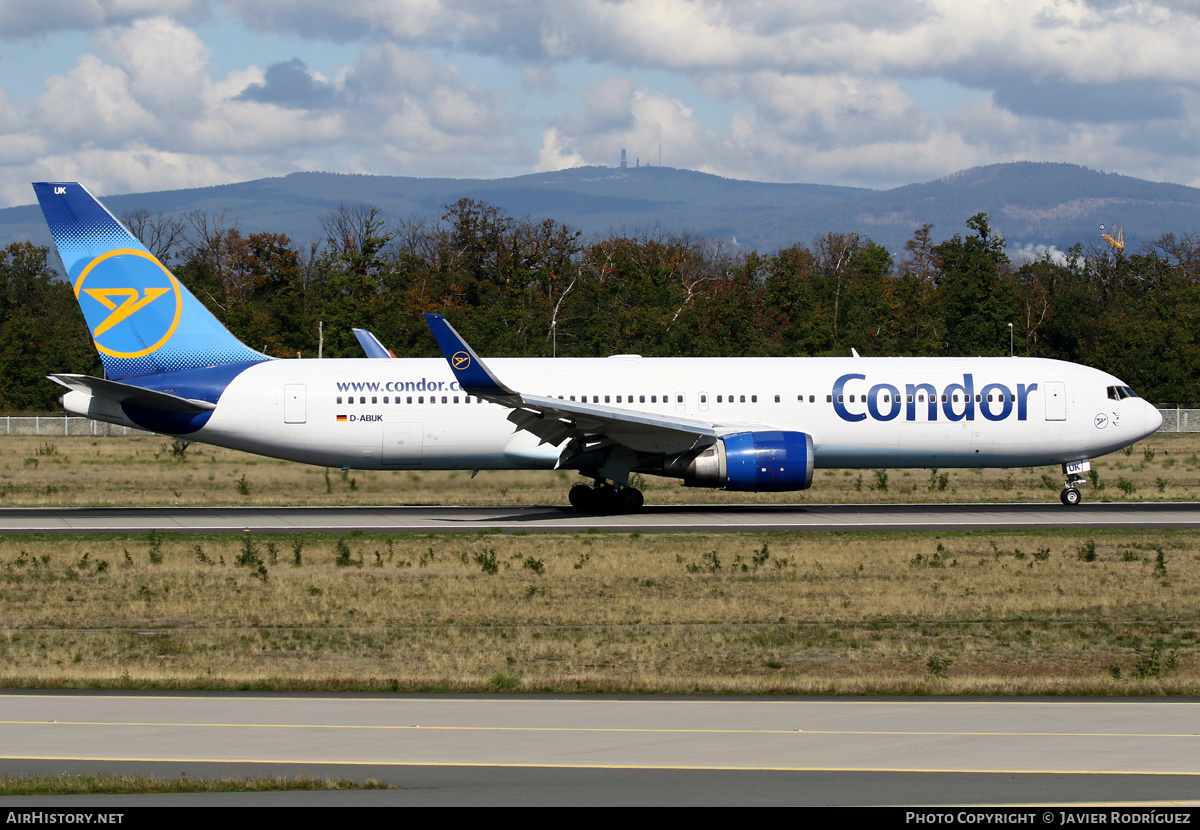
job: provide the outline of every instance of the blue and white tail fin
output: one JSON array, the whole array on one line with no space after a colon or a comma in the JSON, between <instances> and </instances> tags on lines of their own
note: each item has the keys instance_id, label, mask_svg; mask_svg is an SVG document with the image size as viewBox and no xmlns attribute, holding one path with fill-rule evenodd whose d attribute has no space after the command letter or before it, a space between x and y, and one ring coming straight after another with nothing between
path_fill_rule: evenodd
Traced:
<instances>
[{"instance_id":1,"label":"blue and white tail fin","mask_svg":"<svg viewBox=\"0 0 1200 830\"><path fill-rule=\"evenodd\" d=\"M189 369L261 362L270 359L240 342L110 213L80 183L33 183L42 209L109 379L118 380Z\"/></svg>"}]
</instances>

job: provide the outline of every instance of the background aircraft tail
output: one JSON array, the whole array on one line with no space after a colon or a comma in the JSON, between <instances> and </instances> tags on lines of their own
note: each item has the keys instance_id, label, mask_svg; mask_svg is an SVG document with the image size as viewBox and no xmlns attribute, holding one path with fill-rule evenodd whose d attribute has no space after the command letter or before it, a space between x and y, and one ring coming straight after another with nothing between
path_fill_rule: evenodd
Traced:
<instances>
[{"instance_id":1,"label":"background aircraft tail","mask_svg":"<svg viewBox=\"0 0 1200 830\"><path fill-rule=\"evenodd\" d=\"M250 348L233 336L124 226L79 183L63 182L33 185L63 263L109 379L118 380L175 371L264 361L270 358Z\"/></svg>"}]
</instances>

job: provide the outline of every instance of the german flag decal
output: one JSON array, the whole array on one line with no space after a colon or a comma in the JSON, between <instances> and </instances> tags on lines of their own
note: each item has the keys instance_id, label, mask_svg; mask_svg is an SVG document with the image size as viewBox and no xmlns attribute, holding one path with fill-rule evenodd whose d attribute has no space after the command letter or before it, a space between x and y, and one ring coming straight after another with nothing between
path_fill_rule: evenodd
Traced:
<instances>
[{"instance_id":1,"label":"german flag decal","mask_svg":"<svg viewBox=\"0 0 1200 830\"><path fill-rule=\"evenodd\" d=\"M337 423L338 422L346 422L347 420L347 415L341 414L340 414L336 416Z\"/></svg>"}]
</instances>

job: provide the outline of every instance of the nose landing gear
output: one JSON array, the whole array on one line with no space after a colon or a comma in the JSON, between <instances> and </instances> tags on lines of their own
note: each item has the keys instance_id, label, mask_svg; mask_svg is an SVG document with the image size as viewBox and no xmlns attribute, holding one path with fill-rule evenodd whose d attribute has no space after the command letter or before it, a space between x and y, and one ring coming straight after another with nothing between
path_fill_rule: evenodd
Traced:
<instances>
[{"instance_id":1,"label":"nose landing gear","mask_svg":"<svg viewBox=\"0 0 1200 830\"><path fill-rule=\"evenodd\" d=\"M1079 487L1087 480L1080 474L1090 469L1090 463L1087 459L1063 464L1063 472L1066 476L1064 487L1060 494L1060 501L1067 506L1075 506L1081 503L1082 497Z\"/></svg>"},{"instance_id":2,"label":"nose landing gear","mask_svg":"<svg viewBox=\"0 0 1200 830\"><path fill-rule=\"evenodd\" d=\"M1069 482L1060 493L1060 500L1064 506L1075 506L1081 503L1082 497L1080 490L1075 487L1072 482Z\"/></svg>"}]
</instances>

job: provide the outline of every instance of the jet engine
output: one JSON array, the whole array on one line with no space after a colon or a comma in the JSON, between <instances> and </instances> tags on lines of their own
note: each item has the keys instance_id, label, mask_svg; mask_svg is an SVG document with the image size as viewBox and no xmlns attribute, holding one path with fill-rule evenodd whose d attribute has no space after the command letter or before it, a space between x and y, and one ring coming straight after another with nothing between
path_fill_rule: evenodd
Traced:
<instances>
[{"instance_id":1,"label":"jet engine","mask_svg":"<svg viewBox=\"0 0 1200 830\"><path fill-rule=\"evenodd\" d=\"M732 491L769 492L803 490L811 486L814 466L814 453L812 437L805 433L784 431L758 431L723 435L712 445L699 452L675 457L664 464L663 474L682 478L686 486L711 487Z\"/></svg>"}]
</instances>

